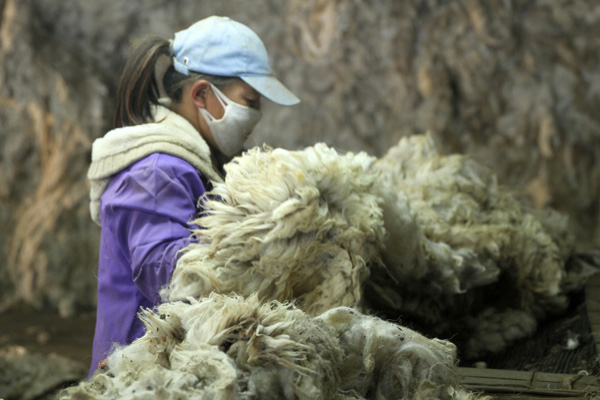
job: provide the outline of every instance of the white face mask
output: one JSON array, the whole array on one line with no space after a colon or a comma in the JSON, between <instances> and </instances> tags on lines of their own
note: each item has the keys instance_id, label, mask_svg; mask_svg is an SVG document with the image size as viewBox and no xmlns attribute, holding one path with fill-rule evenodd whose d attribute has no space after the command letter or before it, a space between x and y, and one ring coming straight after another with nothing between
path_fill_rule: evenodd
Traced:
<instances>
[{"instance_id":1,"label":"white face mask","mask_svg":"<svg viewBox=\"0 0 600 400\"><path fill-rule=\"evenodd\" d=\"M224 113L222 118L217 120L204 108L199 108L200 113L204 118L210 130L218 148L224 155L231 157L238 153L243 147L244 143L260 119L262 115L261 111L250 107L244 106L232 101L228 98L217 88L211 84L212 89L224 109Z\"/></svg>"}]
</instances>

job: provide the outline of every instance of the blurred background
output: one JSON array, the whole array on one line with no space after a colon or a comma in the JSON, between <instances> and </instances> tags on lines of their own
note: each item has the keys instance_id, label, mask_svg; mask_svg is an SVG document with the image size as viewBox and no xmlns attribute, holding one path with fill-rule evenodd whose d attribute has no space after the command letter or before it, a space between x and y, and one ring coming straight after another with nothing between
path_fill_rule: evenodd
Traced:
<instances>
[{"instance_id":1,"label":"blurred background","mask_svg":"<svg viewBox=\"0 0 600 400\"><path fill-rule=\"evenodd\" d=\"M600 3L595 0L235 0L206 1L190 0L0 0L0 319L8 328L0 337L0 347L17 341L10 329L40 346L52 340L51 321L61 325L59 316L76 322L69 329L82 326L83 347L92 341L99 231L89 217L87 171L93 141L109 130L117 83L132 41L149 34L172 39L173 33L208 15L227 15L251 27L265 42L275 74L303 101L296 107L282 107L263 102L264 116L248 144L298 149L322 141L342 151L364 151L380 157L403 136L432 131L444 153L466 153L495 170L500 183L524 191L537 207L552 207L568 214L581 249L599 246L600 236L598 207L600 191ZM48 320L37 328L25 319L33 309L46 313Z\"/></svg>"}]
</instances>

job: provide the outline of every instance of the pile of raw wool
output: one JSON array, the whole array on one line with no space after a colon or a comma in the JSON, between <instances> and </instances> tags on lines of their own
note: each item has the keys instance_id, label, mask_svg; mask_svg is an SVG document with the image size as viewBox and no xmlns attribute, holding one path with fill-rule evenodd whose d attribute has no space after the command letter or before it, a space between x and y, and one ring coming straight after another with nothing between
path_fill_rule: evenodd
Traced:
<instances>
[{"instance_id":1,"label":"pile of raw wool","mask_svg":"<svg viewBox=\"0 0 600 400\"><path fill-rule=\"evenodd\" d=\"M256 294L247 298L214 294L198 300L191 298L186 302L163 303L156 312L146 310L142 317L147 326L146 334L130 345L113 351L104 370L97 371L91 380L62 392L59 399L104 398L145 398L277 399L473 399L477 397L459 388L455 366L455 346L448 342L428 339L411 330L367 316L345 307L335 308L315 318L290 305L277 302L261 303Z\"/></svg>"},{"instance_id":2,"label":"pile of raw wool","mask_svg":"<svg viewBox=\"0 0 600 400\"><path fill-rule=\"evenodd\" d=\"M510 190L498 186L494 173L465 155L439 155L431 135L416 135L403 139L373 166L382 173L381 183L375 187L383 200L385 227L388 233L383 259L387 269L372 273L368 291L370 300L377 307L419 320L431 332L439 336L455 335L461 354L472 357L501 350L509 343L532 333L536 328L537 322L551 314L563 312L568 304L567 292L581 287L593 270L590 266L570 260L574 250L573 238L569 233L566 217L550 210L541 211L530 208Z\"/></svg>"},{"instance_id":3,"label":"pile of raw wool","mask_svg":"<svg viewBox=\"0 0 600 400\"><path fill-rule=\"evenodd\" d=\"M501 349L511 341L533 332L537 321L567 306L566 292L581 285L589 270L568 268L582 265L566 263L574 250L564 217L552 212L539 213L527 208L513 193L496 185L494 174L464 155L440 156L430 136L414 136L404 139L380 161L363 153L341 155L321 143L301 151L253 149L226 165L227 180L217 184L203 201L206 212L197 220L196 241L187 248L179 260L170 285L161 293L167 302L141 316L148 328L144 337L110 354L107 370L97 372L93 379L63 393L64 399L87 395L113 397L207 397L221 399L260 399L474 398L459 388L455 368L456 346L443 340L430 340L410 330L344 306L368 307L378 312L389 311L419 319L436 335L465 334L463 352L468 356ZM294 306L281 303L293 299ZM365 283L368 296L362 296Z\"/></svg>"},{"instance_id":4,"label":"pile of raw wool","mask_svg":"<svg viewBox=\"0 0 600 400\"><path fill-rule=\"evenodd\" d=\"M203 205L207 212L196 221L198 242L190 245L179 260L170 285L161 292L165 300L172 301L218 293L257 294L261 300L296 301L297 306L310 315L317 315L333 307L350 306L415 320L429 333L439 337L453 337L462 354L470 358L501 350L514 341L533 333L539 320L566 310L569 291L580 288L593 269L572 261L574 245L565 217L551 210L540 211L529 207L514 192L498 186L493 172L465 155L440 155L430 135L416 135L403 139L379 161L362 153L341 155L323 144L297 151L253 149L226 166L227 176L225 183L217 183Z\"/></svg>"},{"instance_id":5,"label":"pile of raw wool","mask_svg":"<svg viewBox=\"0 0 600 400\"><path fill-rule=\"evenodd\" d=\"M299 151L292 151L255 148L225 166L227 174L225 183L216 183L204 205L207 212L196 221L200 229L194 232L200 241L188 246L178 262L170 286L162 291L163 298L173 301L193 297L203 297L212 292L248 295L256 292L261 299L285 301L293 299L307 313L315 315L337 306L355 306L361 302L361 286L368 274L368 265L378 262L384 231L380 200L372 191L377 181L377 173L370 168L375 159L363 153L341 155L322 143Z\"/></svg>"}]
</instances>

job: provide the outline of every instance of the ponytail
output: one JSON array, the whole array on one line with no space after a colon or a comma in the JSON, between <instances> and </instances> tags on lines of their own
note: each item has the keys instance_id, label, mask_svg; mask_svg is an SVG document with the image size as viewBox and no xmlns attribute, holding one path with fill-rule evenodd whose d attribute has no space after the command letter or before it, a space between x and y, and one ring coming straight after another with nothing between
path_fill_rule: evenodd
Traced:
<instances>
[{"instance_id":1,"label":"ponytail","mask_svg":"<svg viewBox=\"0 0 600 400\"><path fill-rule=\"evenodd\" d=\"M113 123L114 128L141 124L152 121L151 104L158 104L159 92L159 87L155 79L155 67L159 58L170 54L170 45L167 40L156 37L150 37L141 41L135 48L124 69L118 86L116 108Z\"/></svg>"},{"instance_id":2,"label":"ponytail","mask_svg":"<svg viewBox=\"0 0 600 400\"><path fill-rule=\"evenodd\" d=\"M236 77L229 77L204 74L190 71L190 75L185 75L177 72L171 62L162 78L161 86L157 83L156 66L161 57L167 56L170 60L172 56L169 41L156 37L150 37L143 40L136 46L123 71L118 88L115 114L113 122L113 128L138 125L150 122L154 122L151 109L151 105L158 105L158 99L161 94L166 95L175 102L179 102L182 97L183 88L191 82L203 79L209 81L223 91L229 85L240 79Z\"/></svg>"}]
</instances>

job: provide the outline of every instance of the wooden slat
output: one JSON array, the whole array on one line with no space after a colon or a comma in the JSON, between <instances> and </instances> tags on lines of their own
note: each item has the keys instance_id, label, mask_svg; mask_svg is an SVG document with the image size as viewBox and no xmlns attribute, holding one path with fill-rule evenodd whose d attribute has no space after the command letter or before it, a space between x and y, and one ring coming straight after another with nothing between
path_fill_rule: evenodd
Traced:
<instances>
[{"instance_id":1,"label":"wooden slat","mask_svg":"<svg viewBox=\"0 0 600 400\"><path fill-rule=\"evenodd\" d=\"M595 393L600 389L600 383L597 377L579 375L561 374L521 371L488 369L458 368L464 386L472 390L483 391L487 394L499 393L518 393L522 395L542 395L554 398L561 396L569 398L585 397L586 394Z\"/></svg>"},{"instance_id":2,"label":"wooden slat","mask_svg":"<svg viewBox=\"0 0 600 400\"><path fill-rule=\"evenodd\" d=\"M490 369L458 368L462 384L468 389L486 394L494 399L503 400L511 399L518 400L540 400L544 399L553 400L566 400L589 399L600 394L600 377L592 376L523 371ZM593 339L596 345L596 355L600 355L600 274L591 277L585 287L586 307Z\"/></svg>"},{"instance_id":3,"label":"wooden slat","mask_svg":"<svg viewBox=\"0 0 600 400\"><path fill-rule=\"evenodd\" d=\"M587 314L592 334L592 338L595 344L596 356L600 355L600 274L591 277L585 286L585 291Z\"/></svg>"},{"instance_id":4,"label":"wooden slat","mask_svg":"<svg viewBox=\"0 0 600 400\"><path fill-rule=\"evenodd\" d=\"M562 396L546 395L533 395L515 394L513 393L509 394L503 393L501 394L492 394L494 395L486 394L486 395L490 396L492 400L591 400L589 395L575 396L576 397L570 396L566 397Z\"/></svg>"}]
</instances>

